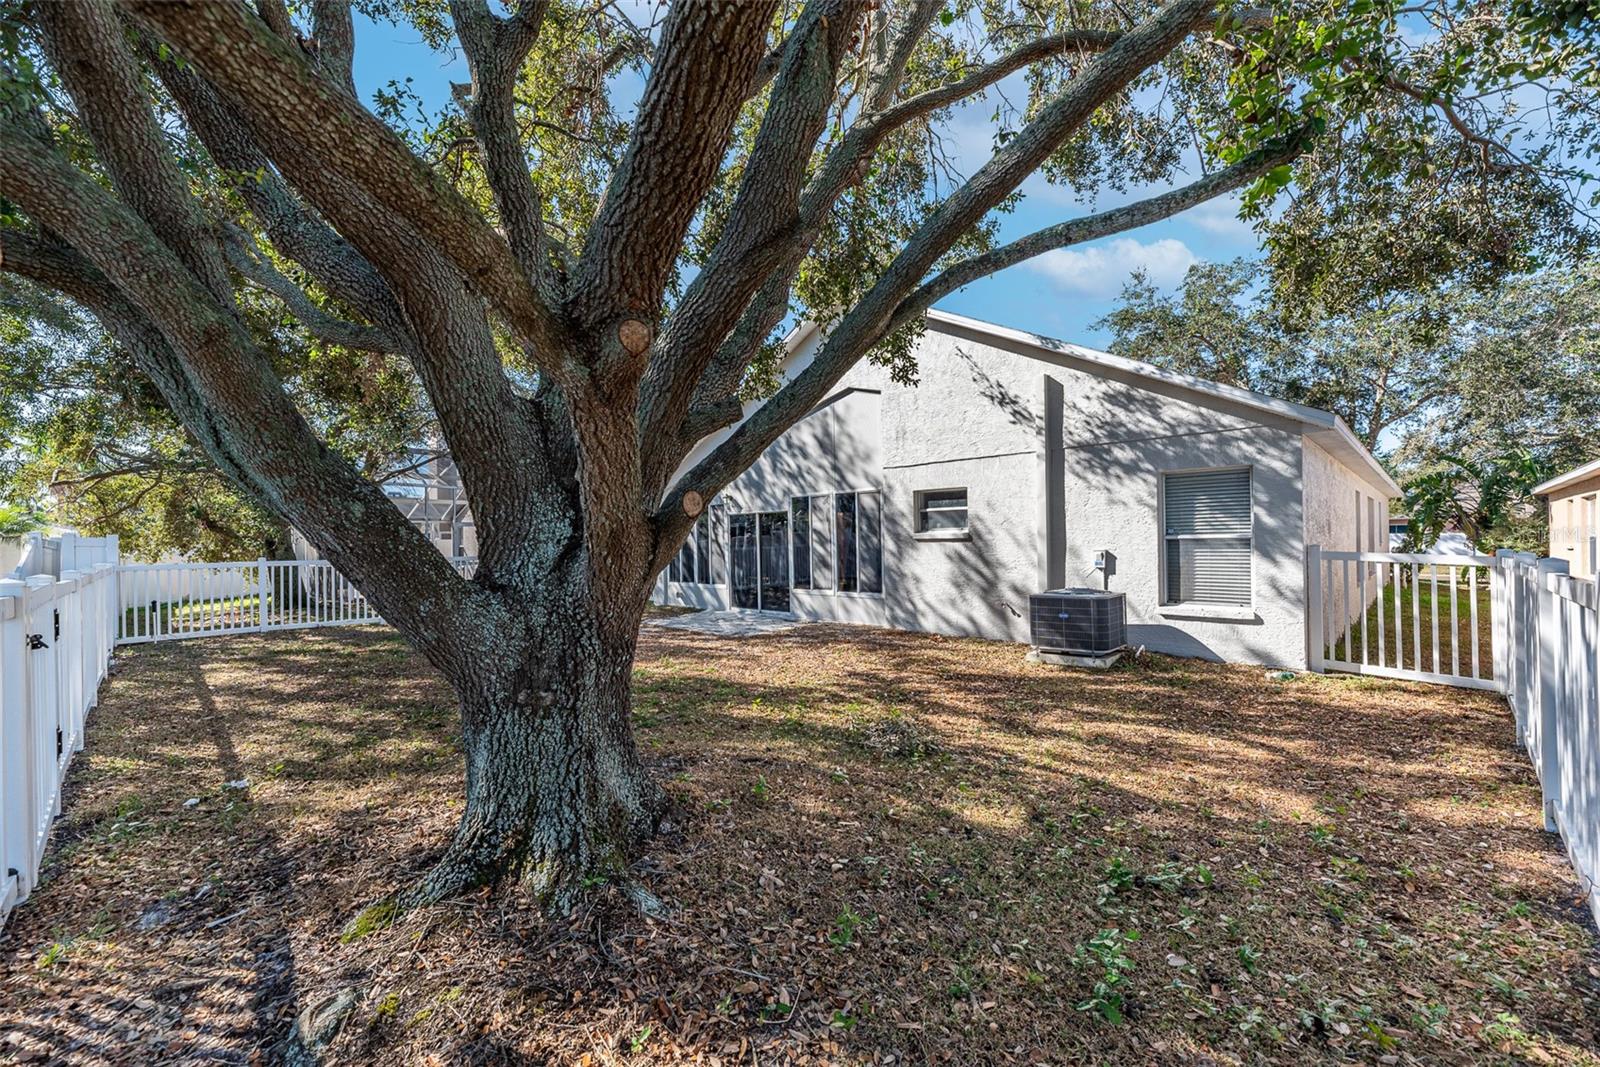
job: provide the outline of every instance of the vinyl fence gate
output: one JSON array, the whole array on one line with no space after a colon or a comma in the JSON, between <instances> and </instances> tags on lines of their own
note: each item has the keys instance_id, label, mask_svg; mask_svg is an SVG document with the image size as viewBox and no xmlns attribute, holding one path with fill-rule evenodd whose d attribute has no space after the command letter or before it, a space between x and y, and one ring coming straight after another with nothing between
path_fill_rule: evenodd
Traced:
<instances>
[{"instance_id":1,"label":"vinyl fence gate","mask_svg":"<svg viewBox=\"0 0 1600 1067\"><path fill-rule=\"evenodd\" d=\"M1488 690L1502 689L1496 653L1506 642L1494 639L1504 614L1505 584L1495 557L1424 553L1417 554L1327 550L1312 545L1307 560L1308 657L1311 670L1343 672Z\"/></svg>"}]
</instances>

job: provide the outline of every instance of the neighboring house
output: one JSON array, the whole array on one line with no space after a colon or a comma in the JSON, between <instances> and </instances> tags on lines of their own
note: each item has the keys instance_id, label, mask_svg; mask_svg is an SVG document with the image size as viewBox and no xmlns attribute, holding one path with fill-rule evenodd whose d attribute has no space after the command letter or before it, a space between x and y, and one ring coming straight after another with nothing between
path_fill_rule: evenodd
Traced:
<instances>
[{"instance_id":1,"label":"neighboring house","mask_svg":"<svg viewBox=\"0 0 1600 1067\"><path fill-rule=\"evenodd\" d=\"M1126 593L1130 643L1173 654L1297 667L1306 665L1306 548L1376 550L1388 544L1390 502L1401 490L1336 415L961 316L932 311L917 351L918 385L896 385L885 369L864 362L711 503L657 588L660 603L784 611L798 617L1027 642L1028 594L1052 588L1101 585ZM807 326L791 335L785 373L791 376L810 361L822 337ZM730 431L702 441L684 464L687 469ZM1361 606L1332 603L1330 618Z\"/></svg>"},{"instance_id":2,"label":"neighboring house","mask_svg":"<svg viewBox=\"0 0 1600 1067\"><path fill-rule=\"evenodd\" d=\"M1388 527L1390 552L1398 552L1403 551L1409 534L1410 520L1408 516L1399 516L1390 514Z\"/></svg>"},{"instance_id":3,"label":"neighboring house","mask_svg":"<svg viewBox=\"0 0 1600 1067\"><path fill-rule=\"evenodd\" d=\"M1551 479L1534 488L1533 495L1547 497L1549 510L1549 557L1568 560L1570 575L1592 579L1600 570L1600 517L1597 513L1597 499L1600 495L1600 459Z\"/></svg>"},{"instance_id":4,"label":"neighboring house","mask_svg":"<svg viewBox=\"0 0 1600 1067\"><path fill-rule=\"evenodd\" d=\"M452 558L475 557L477 553L476 531L456 465L442 449L418 446L408 450L407 458L397 471L382 482L385 495L444 555ZM320 554L298 531L291 531L296 559L318 559Z\"/></svg>"}]
</instances>

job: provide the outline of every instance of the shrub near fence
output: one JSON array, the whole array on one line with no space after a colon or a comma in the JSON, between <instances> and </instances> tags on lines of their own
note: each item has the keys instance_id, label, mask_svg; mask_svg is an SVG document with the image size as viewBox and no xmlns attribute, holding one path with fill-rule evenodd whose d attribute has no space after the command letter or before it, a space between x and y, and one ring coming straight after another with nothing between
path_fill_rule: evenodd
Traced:
<instances>
[{"instance_id":1,"label":"shrub near fence","mask_svg":"<svg viewBox=\"0 0 1600 1067\"><path fill-rule=\"evenodd\" d=\"M1496 554L1496 649L1496 668L1515 718L1518 738L1534 763L1543 796L1545 829L1559 833L1588 896L1591 912L1600 920L1600 768L1600 584L1570 578L1565 561L1503 551Z\"/></svg>"}]
</instances>

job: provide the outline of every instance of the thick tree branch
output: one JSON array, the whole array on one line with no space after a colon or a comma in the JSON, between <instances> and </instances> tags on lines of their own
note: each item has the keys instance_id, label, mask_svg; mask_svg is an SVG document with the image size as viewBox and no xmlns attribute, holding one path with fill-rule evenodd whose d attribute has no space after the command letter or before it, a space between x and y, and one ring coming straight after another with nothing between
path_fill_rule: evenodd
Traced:
<instances>
[{"instance_id":1,"label":"thick tree branch","mask_svg":"<svg viewBox=\"0 0 1600 1067\"><path fill-rule=\"evenodd\" d=\"M972 282L1050 251L1145 226L1247 185L1275 167L1291 162L1310 147L1311 130L1305 130L1265 145L1237 163L1175 190L1090 216L1068 220L949 266L904 299L896 310L885 333L891 333L922 314L940 298Z\"/></svg>"},{"instance_id":2,"label":"thick tree branch","mask_svg":"<svg viewBox=\"0 0 1600 1067\"><path fill-rule=\"evenodd\" d=\"M763 54L774 5L770 0L744 2L675 4L669 12L629 145L587 239L574 279L574 312L579 322L610 335L624 319L637 319L651 326L684 236L719 169L736 119ZM642 369L643 348L615 343L607 336L603 362Z\"/></svg>"},{"instance_id":3,"label":"thick tree branch","mask_svg":"<svg viewBox=\"0 0 1600 1067\"><path fill-rule=\"evenodd\" d=\"M398 334L406 329L398 302L383 277L358 250L314 214L285 186L266 154L254 140L246 120L189 66L161 56L152 41L145 41L144 54L217 166L238 176L237 191L279 252L302 265L323 289L370 320Z\"/></svg>"},{"instance_id":4,"label":"thick tree branch","mask_svg":"<svg viewBox=\"0 0 1600 1067\"><path fill-rule=\"evenodd\" d=\"M353 20L350 0L313 0L312 7L313 42L318 62L331 80L352 99L358 99L353 73L355 46Z\"/></svg>"},{"instance_id":5,"label":"thick tree branch","mask_svg":"<svg viewBox=\"0 0 1600 1067\"><path fill-rule=\"evenodd\" d=\"M863 298L837 324L811 364L756 411L733 434L680 479L655 515L662 542L675 543L687 528L682 506L682 494L692 490L707 498L750 463L790 425L818 402L849 367L886 333L897 307L948 249L1009 194L1104 103L1176 47L1181 40L1214 17L1212 0L1175 0L1112 44L984 165L929 216Z\"/></svg>"},{"instance_id":6,"label":"thick tree branch","mask_svg":"<svg viewBox=\"0 0 1600 1067\"><path fill-rule=\"evenodd\" d=\"M188 119L220 166L245 173L239 189L279 250L303 264L322 287L403 343L394 350L409 358L430 397L446 440L455 452L480 533L480 573L489 578L504 567L516 571L523 563L502 556L544 550L528 547L542 496L550 490L553 457L569 451L553 439L563 432L558 424L539 425L541 413L516 395L503 369L480 301L464 287L458 273L419 233L335 173L313 166L299 167L297 185L332 224L355 239L355 247L305 208L280 182L268 159L251 139L251 125L193 70L167 63L157 66ZM522 462L509 469L496 458L508 454L522 457Z\"/></svg>"},{"instance_id":7,"label":"thick tree branch","mask_svg":"<svg viewBox=\"0 0 1600 1067\"><path fill-rule=\"evenodd\" d=\"M464 106L483 154L485 171L511 251L526 275L542 286L549 268L543 245L542 207L528 168L515 114L514 89L518 70L536 40L549 0L528 0L511 19L501 20L490 11L486 0L451 0L452 16L469 65L472 81Z\"/></svg>"},{"instance_id":8,"label":"thick tree branch","mask_svg":"<svg viewBox=\"0 0 1600 1067\"><path fill-rule=\"evenodd\" d=\"M646 496L660 495L661 483L676 464L675 432L717 343L732 328L763 278L789 255L798 235L796 216L799 195L817 138L823 132L834 97L837 72L861 20L862 5L854 0L813 0L804 10L789 37L784 61L719 240L668 322L651 359L641 396L641 441L667 446L650 450L659 458L646 473Z\"/></svg>"},{"instance_id":9,"label":"thick tree branch","mask_svg":"<svg viewBox=\"0 0 1600 1067\"><path fill-rule=\"evenodd\" d=\"M239 106L279 167L303 190L316 183L309 170L331 171L394 215L408 220L493 304L511 328L533 348L542 369L562 380L572 380L578 372L555 354L570 351L566 327L518 265L509 247L447 182L414 155L394 133L312 69L293 48L237 6L190 0L123 0L130 9L158 30L218 88ZM330 205L317 201L317 207L327 213Z\"/></svg>"},{"instance_id":10,"label":"thick tree branch","mask_svg":"<svg viewBox=\"0 0 1600 1067\"><path fill-rule=\"evenodd\" d=\"M730 333L714 342L717 349L702 366L700 379L690 401L691 410L699 413L696 424L703 424L708 418L726 415L731 409L724 401L734 395L756 350L777 326L788 309L788 296L797 272L817 237L827 210L844 189L854 168L832 159L808 185L801 203L801 234L783 262L766 273L754 296L742 309ZM908 7L895 27L885 27L888 38L871 74L862 109L869 114L891 102L902 81L911 56L943 7L941 0L917 0ZM699 437L680 427L675 443L677 460Z\"/></svg>"},{"instance_id":11,"label":"thick tree branch","mask_svg":"<svg viewBox=\"0 0 1600 1067\"><path fill-rule=\"evenodd\" d=\"M197 209L149 105L138 70L124 45L123 26L106 0L63 0L37 7L37 19L53 65L76 104L79 116L96 146L100 160L122 200L171 246L177 256L214 299L230 303L231 292L218 242Z\"/></svg>"}]
</instances>

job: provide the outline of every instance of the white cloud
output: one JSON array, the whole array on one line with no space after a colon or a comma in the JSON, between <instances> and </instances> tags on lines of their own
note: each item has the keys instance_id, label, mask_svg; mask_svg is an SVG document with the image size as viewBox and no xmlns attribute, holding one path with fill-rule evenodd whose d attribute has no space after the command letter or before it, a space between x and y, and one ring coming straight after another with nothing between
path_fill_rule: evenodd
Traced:
<instances>
[{"instance_id":1,"label":"white cloud","mask_svg":"<svg viewBox=\"0 0 1600 1067\"><path fill-rule=\"evenodd\" d=\"M1255 242L1256 235L1253 229L1254 222L1239 219L1240 197L1236 194L1206 201L1175 217L1207 233L1241 241Z\"/></svg>"},{"instance_id":2,"label":"white cloud","mask_svg":"<svg viewBox=\"0 0 1600 1067\"><path fill-rule=\"evenodd\" d=\"M1030 269L1045 276L1064 290L1089 297L1108 298L1116 296L1134 271L1142 268L1159 288L1173 288L1181 281L1187 269L1199 260L1183 241L1166 237L1146 244L1132 238L1118 238L1105 243L1080 249L1057 249L1029 261Z\"/></svg>"}]
</instances>

